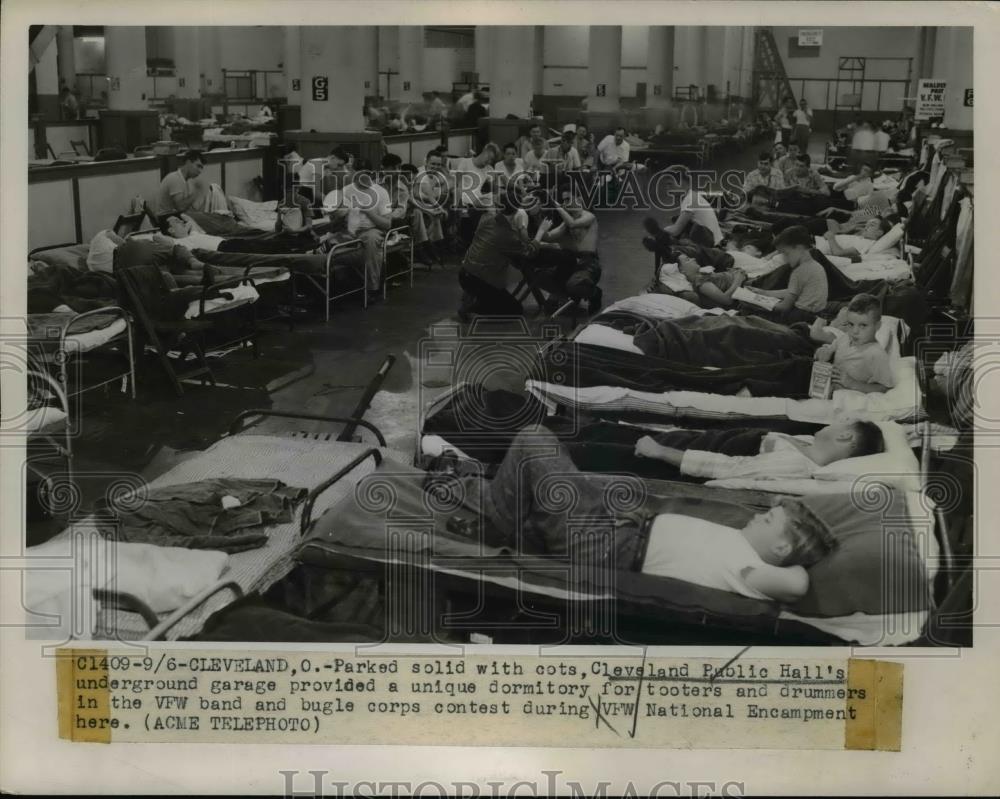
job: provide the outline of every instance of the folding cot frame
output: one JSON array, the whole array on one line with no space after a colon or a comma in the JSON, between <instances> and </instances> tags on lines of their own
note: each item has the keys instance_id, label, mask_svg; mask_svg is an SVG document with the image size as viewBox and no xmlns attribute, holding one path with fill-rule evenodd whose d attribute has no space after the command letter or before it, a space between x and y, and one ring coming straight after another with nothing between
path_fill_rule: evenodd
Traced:
<instances>
[{"instance_id":1,"label":"folding cot frame","mask_svg":"<svg viewBox=\"0 0 1000 799\"><path fill-rule=\"evenodd\" d=\"M334 548L324 550L339 568L393 575L411 585L429 586L434 594L435 607L447 607L447 592L455 586L462 592L474 592L478 599L476 607L479 612L485 608L486 597L510 591L502 579L493 579L488 576L491 571L515 572L521 569L515 562L503 568L488 559L477 565L474 557L445 557L441 564L427 566L406 559L398 560L387 554L383 557L365 555ZM934 535L940 546L937 574L943 574L945 582L939 602L932 587L931 605L921 635L925 635L936 613L954 593L962 578L957 579L946 528L941 523L941 514L935 511ZM601 601L607 597L563 588L549 589L543 584L526 584L518 578L516 606L520 612L529 613L539 611L545 614L552 597L578 601ZM835 636L810 625L806 617L786 618L776 614L770 621L771 627L757 623L751 635L776 637L780 635L783 643L786 635L798 642L810 643L818 636L838 646L845 643ZM689 626L710 627L716 633L731 631L731 625L712 623L713 610L683 604L670 612L682 617L678 623ZM624 611L616 609L616 625L646 621L640 604L627 601ZM352 469L369 457L373 458L377 469L382 460L381 453L373 449L357 457L352 465ZM300 520L303 540L314 521L305 510ZM401 571L422 572L429 568L435 575L434 580L423 575L404 577ZM316 496L335 485L338 477L334 476L316 490ZM450 616L454 621L470 614L452 612ZM312 613L318 615L328 606L321 606ZM487 625L491 632L497 629L497 624ZM413 616L413 610L407 609L408 618ZM607 608L597 611L606 616ZM731 493L733 489L715 489ZM475 588L469 588L468 583L475 583ZM658 481L667 484L673 481Z\"/></svg>"},{"instance_id":2,"label":"folding cot frame","mask_svg":"<svg viewBox=\"0 0 1000 799\"><path fill-rule=\"evenodd\" d=\"M136 379L133 324L134 320L131 314L123 308L116 304L76 314L70 322L59 331L57 348L50 358L43 350L41 354L44 361L52 361L56 367L56 372L64 392L69 398L121 380L127 380L132 399L136 398ZM75 322L81 319L101 314L114 314L125 322L125 330L100 346L93 349L97 350L112 344L120 343L123 335L127 343L126 355L128 367L121 373L84 388L82 384L76 391L70 391L68 369L69 360L76 354L82 356L85 352L74 346L71 331ZM64 243L37 248L29 252L28 258L38 253L77 245ZM119 223L125 217L119 217Z\"/></svg>"},{"instance_id":3,"label":"folding cot frame","mask_svg":"<svg viewBox=\"0 0 1000 799\"><path fill-rule=\"evenodd\" d=\"M48 455L31 455L32 439L50 449L56 456L65 460L66 468L66 482L72 485L73 477L73 456L72 445L73 429L69 399L60 381L54 378L48 371L29 368L27 378L30 387L32 380L39 381L52 393L65 417L58 423L63 426L62 440L57 439L55 434L42 427L27 434L27 450L26 467L44 478L34 465L41 460L50 460Z\"/></svg>"},{"instance_id":4,"label":"folding cot frame","mask_svg":"<svg viewBox=\"0 0 1000 799\"><path fill-rule=\"evenodd\" d=\"M353 471L371 456L378 463L382 458L381 450L387 447L386 439L378 427L362 417L395 361L392 355L386 357L367 385L351 415L346 417L310 414L272 409L250 409L240 412L230 424L226 438L232 438L267 418L310 421L343 424L344 427L335 442L350 442L359 426L374 435L377 447L368 448L332 475L311 488L303 504L299 524L300 535L308 529L317 499L327 490ZM139 614L149 629L142 640L161 640L182 621L199 610L216 595L228 591L232 593L234 601L242 597L246 590L237 581L224 575L214 584L207 587L164 618L155 613L144 601L130 594L103 589L95 590L94 596L104 604L106 611L126 611ZM264 570L260 579L272 584L276 579L269 568Z\"/></svg>"}]
</instances>

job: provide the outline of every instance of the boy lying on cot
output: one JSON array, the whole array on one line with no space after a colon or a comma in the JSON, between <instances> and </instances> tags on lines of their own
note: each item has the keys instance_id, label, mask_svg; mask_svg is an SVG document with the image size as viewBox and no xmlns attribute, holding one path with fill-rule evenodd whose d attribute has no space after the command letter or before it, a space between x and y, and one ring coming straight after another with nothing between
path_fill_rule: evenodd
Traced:
<instances>
[{"instance_id":1,"label":"boy lying on cot","mask_svg":"<svg viewBox=\"0 0 1000 799\"><path fill-rule=\"evenodd\" d=\"M519 433L483 497L487 544L511 547L526 553L583 557L628 570L641 562L641 572L677 579L754 598L792 603L806 594L810 580L805 570L834 549L835 543L826 525L797 500L784 500L766 512L755 515L741 530L675 513L644 516L616 512L606 494L625 478L577 472L566 449L550 432L538 429ZM572 509L555 498L565 494L567 475L571 481Z\"/></svg>"},{"instance_id":2,"label":"boy lying on cot","mask_svg":"<svg viewBox=\"0 0 1000 799\"><path fill-rule=\"evenodd\" d=\"M825 320L815 319L810 330L810 338L823 344L815 353L816 361L833 362L833 387L869 393L882 393L893 387L896 381L889 354L875 339L882 319L881 305L878 299L869 294L859 294L854 297L847 307L842 330L838 324L830 327L833 332L827 332Z\"/></svg>"},{"instance_id":3,"label":"boy lying on cot","mask_svg":"<svg viewBox=\"0 0 1000 799\"><path fill-rule=\"evenodd\" d=\"M876 217L868 220L861 225L857 235L849 235L849 228L840 225L832 220L828 221L828 231L821 237L816 237L816 247L822 253L835 256L850 258L852 262L861 262L872 248L875 243L892 230L894 225L889 219Z\"/></svg>"},{"instance_id":4,"label":"boy lying on cot","mask_svg":"<svg viewBox=\"0 0 1000 799\"><path fill-rule=\"evenodd\" d=\"M857 421L830 425L819 430L810 441L779 433L756 429L704 432L683 430L643 436L636 441L634 453L636 457L661 461L674 467L683 475L707 480L732 478L791 479L809 477L822 467L844 459L878 454L884 450L884 439L880 428L872 422ZM731 452L745 451L749 454L725 454L718 449L727 449ZM756 445L757 453L748 453Z\"/></svg>"}]
</instances>

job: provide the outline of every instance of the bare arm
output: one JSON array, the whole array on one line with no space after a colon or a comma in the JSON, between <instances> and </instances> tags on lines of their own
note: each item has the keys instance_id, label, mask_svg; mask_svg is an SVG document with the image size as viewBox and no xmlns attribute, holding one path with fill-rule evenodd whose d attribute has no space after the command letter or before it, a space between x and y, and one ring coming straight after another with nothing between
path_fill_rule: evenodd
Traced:
<instances>
[{"instance_id":1,"label":"bare arm","mask_svg":"<svg viewBox=\"0 0 1000 799\"><path fill-rule=\"evenodd\" d=\"M750 587L775 600L787 604L792 604L802 598L807 592L809 585L809 575L802 566L793 566L785 567L766 564L758 567L747 567L741 571L741 576Z\"/></svg>"}]
</instances>

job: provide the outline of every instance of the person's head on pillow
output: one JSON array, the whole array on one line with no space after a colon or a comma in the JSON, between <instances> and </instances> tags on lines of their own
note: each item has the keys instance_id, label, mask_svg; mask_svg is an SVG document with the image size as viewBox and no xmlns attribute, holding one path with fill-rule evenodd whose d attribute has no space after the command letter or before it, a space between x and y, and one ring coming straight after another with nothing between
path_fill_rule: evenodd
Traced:
<instances>
[{"instance_id":1,"label":"person's head on pillow","mask_svg":"<svg viewBox=\"0 0 1000 799\"><path fill-rule=\"evenodd\" d=\"M829 529L820 519L800 502L793 499L783 499L767 512L755 515L742 530L743 535L761 558L767 563L778 566L800 566L807 568L818 562L836 548L837 543Z\"/></svg>"},{"instance_id":2,"label":"person's head on pillow","mask_svg":"<svg viewBox=\"0 0 1000 799\"><path fill-rule=\"evenodd\" d=\"M161 233L175 239L181 239L187 237L191 232L191 224L175 213L159 218L159 225Z\"/></svg>"},{"instance_id":3,"label":"person's head on pillow","mask_svg":"<svg viewBox=\"0 0 1000 799\"><path fill-rule=\"evenodd\" d=\"M893 223L886 218L875 217L867 221L861 232L862 237L869 240L876 241L891 230Z\"/></svg>"},{"instance_id":4,"label":"person's head on pillow","mask_svg":"<svg viewBox=\"0 0 1000 799\"><path fill-rule=\"evenodd\" d=\"M811 257L810 251L814 244L814 238L807 228L800 226L791 226L779 233L774 242L775 249L783 256L790 267L795 268L801 263L808 261Z\"/></svg>"},{"instance_id":5,"label":"person's head on pillow","mask_svg":"<svg viewBox=\"0 0 1000 799\"><path fill-rule=\"evenodd\" d=\"M820 430L814 435L811 454L821 466L850 458L862 457L882 453L885 448L884 437L878 425L869 421L854 421L828 425Z\"/></svg>"}]
</instances>

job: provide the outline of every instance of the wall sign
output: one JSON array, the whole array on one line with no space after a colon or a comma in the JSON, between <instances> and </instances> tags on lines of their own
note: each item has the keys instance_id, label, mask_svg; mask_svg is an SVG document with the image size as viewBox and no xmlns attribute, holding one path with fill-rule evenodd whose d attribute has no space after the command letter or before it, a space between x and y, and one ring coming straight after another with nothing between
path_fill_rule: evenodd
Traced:
<instances>
[{"instance_id":1,"label":"wall sign","mask_svg":"<svg viewBox=\"0 0 1000 799\"><path fill-rule=\"evenodd\" d=\"M606 96L606 84L597 84L595 96L602 97Z\"/></svg>"},{"instance_id":2,"label":"wall sign","mask_svg":"<svg viewBox=\"0 0 1000 799\"><path fill-rule=\"evenodd\" d=\"M178 80L178 86L181 87L185 87L186 83L186 78L184 77L179 77Z\"/></svg>"},{"instance_id":3,"label":"wall sign","mask_svg":"<svg viewBox=\"0 0 1000 799\"><path fill-rule=\"evenodd\" d=\"M403 84L403 90L405 91L409 91L411 85L410 81L404 81Z\"/></svg>"},{"instance_id":4,"label":"wall sign","mask_svg":"<svg viewBox=\"0 0 1000 799\"><path fill-rule=\"evenodd\" d=\"M371 87L371 81L369 80L365 80L364 83L364 88L366 89L370 89Z\"/></svg>"},{"instance_id":5,"label":"wall sign","mask_svg":"<svg viewBox=\"0 0 1000 799\"><path fill-rule=\"evenodd\" d=\"M312 79L312 101L328 101L328 80L327 76L314 76Z\"/></svg>"},{"instance_id":6,"label":"wall sign","mask_svg":"<svg viewBox=\"0 0 1000 799\"><path fill-rule=\"evenodd\" d=\"M295 78L291 80L292 86L292 91L301 91L301 83L300 79Z\"/></svg>"},{"instance_id":7,"label":"wall sign","mask_svg":"<svg viewBox=\"0 0 1000 799\"><path fill-rule=\"evenodd\" d=\"M921 79L918 84L917 96L914 117L916 121L926 121L930 119L943 117L945 112L945 103L946 81L931 79Z\"/></svg>"},{"instance_id":8,"label":"wall sign","mask_svg":"<svg viewBox=\"0 0 1000 799\"><path fill-rule=\"evenodd\" d=\"M800 29L798 32L798 46L803 47L818 47L822 46L823 38L823 28L813 28L811 29Z\"/></svg>"},{"instance_id":9,"label":"wall sign","mask_svg":"<svg viewBox=\"0 0 1000 799\"><path fill-rule=\"evenodd\" d=\"M662 85L658 84L653 84L653 95L656 96L662 95Z\"/></svg>"},{"instance_id":10,"label":"wall sign","mask_svg":"<svg viewBox=\"0 0 1000 799\"><path fill-rule=\"evenodd\" d=\"M110 91L120 91L120 77L112 77L110 80Z\"/></svg>"},{"instance_id":11,"label":"wall sign","mask_svg":"<svg viewBox=\"0 0 1000 799\"><path fill-rule=\"evenodd\" d=\"M966 89L964 92L964 96L963 105L966 107L973 107L973 89Z\"/></svg>"}]
</instances>

